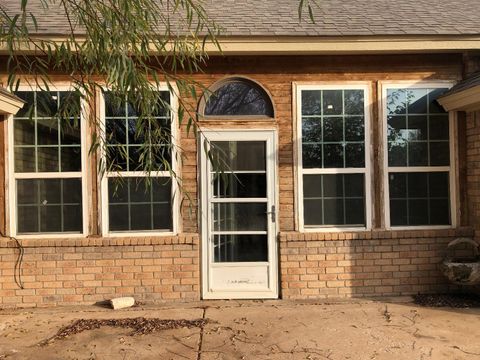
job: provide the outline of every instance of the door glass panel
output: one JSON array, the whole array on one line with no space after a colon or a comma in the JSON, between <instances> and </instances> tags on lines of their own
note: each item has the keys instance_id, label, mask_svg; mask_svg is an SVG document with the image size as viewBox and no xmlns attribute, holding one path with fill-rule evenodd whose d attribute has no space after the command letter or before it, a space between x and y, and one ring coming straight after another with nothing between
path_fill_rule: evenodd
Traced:
<instances>
[{"instance_id":1,"label":"door glass panel","mask_svg":"<svg viewBox=\"0 0 480 360\"><path fill-rule=\"evenodd\" d=\"M213 238L214 262L261 262L268 261L268 239L267 235L215 235Z\"/></svg>"},{"instance_id":2,"label":"door glass panel","mask_svg":"<svg viewBox=\"0 0 480 360\"><path fill-rule=\"evenodd\" d=\"M222 173L224 174L212 175L215 177L213 184L214 189L213 191L214 197L223 198L266 198L266 173Z\"/></svg>"},{"instance_id":3,"label":"door glass panel","mask_svg":"<svg viewBox=\"0 0 480 360\"><path fill-rule=\"evenodd\" d=\"M212 171L264 171L266 167L265 156L265 141L217 141L211 143L211 151L213 156L214 162L212 166Z\"/></svg>"},{"instance_id":4,"label":"door glass panel","mask_svg":"<svg viewBox=\"0 0 480 360\"><path fill-rule=\"evenodd\" d=\"M216 231L215 235L211 235L211 249L213 253L213 261L218 263L235 262L268 262L268 235L267 190L266 141L217 141L210 144L214 161L211 168L210 177L212 200L211 208L212 214L212 231ZM260 234L245 234L251 231L258 231ZM246 201L241 202L237 199L250 199L251 203ZM231 199L228 203L221 199ZM259 198L266 201L258 201Z\"/></svg>"},{"instance_id":5,"label":"door glass panel","mask_svg":"<svg viewBox=\"0 0 480 360\"><path fill-rule=\"evenodd\" d=\"M214 231L267 231L267 226L266 203L215 203L213 206L213 227Z\"/></svg>"}]
</instances>

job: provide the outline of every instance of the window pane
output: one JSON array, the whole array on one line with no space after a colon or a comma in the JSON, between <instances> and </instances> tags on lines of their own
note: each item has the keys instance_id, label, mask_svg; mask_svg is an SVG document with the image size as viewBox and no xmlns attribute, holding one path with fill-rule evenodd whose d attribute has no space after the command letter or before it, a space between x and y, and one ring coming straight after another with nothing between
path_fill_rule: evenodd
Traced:
<instances>
[{"instance_id":1,"label":"window pane","mask_svg":"<svg viewBox=\"0 0 480 360\"><path fill-rule=\"evenodd\" d=\"M344 110L345 114L352 115L364 115L364 90L344 90L344 100L345 102L344 106Z\"/></svg>"},{"instance_id":2,"label":"window pane","mask_svg":"<svg viewBox=\"0 0 480 360\"><path fill-rule=\"evenodd\" d=\"M428 166L428 142L410 142L408 145L408 166Z\"/></svg>"},{"instance_id":3,"label":"window pane","mask_svg":"<svg viewBox=\"0 0 480 360\"><path fill-rule=\"evenodd\" d=\"M323 214L323 203L322 199L310 199L304 198L304 222L305 226L315 226L324 225Z\"/></svg>"},{"instance_id":4,"label":"window pane","mask_svg":"<svg viewBox=\"0 0 480 360\"><path fill-rule=\"evenodd\" d=\"M444 115L431 115L429 118L429 132L431 140L449 140L449 120L448 113Z\"/></svg>"},{"instance_id":5,"label":"window pane","mask_svg":"<svg viewBox=\"0 0 480 360\"><path fill-rule=\"evenodd\" d=\"M343 113L343 107L342 90L323 90L323 115L339 115Z\"/></svg>"},{"instance_id":6,"label":"window pane","mask_svg":"<svg viewBox=\"0 0 480 360\"><path fill-rule=\"evenodd\" d=\"M302 90L302 115L322 115L322 91L318 90Z\"/></svg>"},{"instance_id":7,"label":"window pane","mask_svg":"<svg viewBox=\"0 0 480 360\"><path fill-rule=\"evenodd\" d=\"M130 206L131 222L131 230L153 230L152 211L152 206L149 204L134 204L133 202Z\"/></svg>"},{"instance_id":8,"label":"window pane","mask_svg":"<svg viewBox=\"0 0 480 360\"><path fill-rule=\"evenodd\" d=\"M302 160L303 168L323 168L322 159L322 144L302 144Z\"/></svg>"},{"instance_id":9,"label":"window pane","mask_svg":"<svg viewBox=\"0 0 480 360\"><path fill-rule=\"evenodd\" d=\"M14 94L26 102L25 103L23 107L18 111L15 117L18 118L30 118L34 115L35 111L35 93L32 91L19 91Z\"/></svg>"},{"instance_id":10,"label":"window pane","mask_svg":"<svg viewBox=\"0 0 480 360\"><path fill-rule=\"evenodd\" d=\"M449 166L448 114L439 107L435 99L447 89L436 89L420 88L418 89L389 89L387 93L387 110L390 115L387 119L388 127L388 156L389 166Z\"/></svg>"},{"instance_id":11,"label":"window pane","mask_svg":"<svg viewBox=\"0 0 480 360\"><path fill-rule=\"evenodd\" d=\"M303 143L310 142L318 142L322 140L322 126L321 121L322 121L320 117L316 117L312 118L304 118L302 121L302 139Z\"/></svg>"},{"instance_id":12,"label":"window pane","mask_svg":"<svg viewBox=\"0 0 480 360\"><path fill-rule=\"evenodd\" d=\"M251 81L245 80L231 80L226 83L216 90L209 96L205 106L204 115L222 115L230 116L259 115L273 117L273 106L268 95L263 89Z\"/></svg>"},{"instance_id":13,"label":"window pane","mask_svg":"<svg viewBox=\"0 0 480 360\"><path fill-rule=\"evenodd\" d=\"M350 168L361 168L365 167L365 163L364 144L346 144L345 149L345 167Z\"/></svg>"},{"instance_id":14,"label":"window pane","mask_svg":"<svg viewBox=\"0 0 480 360\"><path fill-rule=\"evenodd\" d=\"M365 226L365 193L364 174L336 174L334 175L303 175L304 215L304 222L305 226L319 226L323 225L338 226Z\"/></svg>"},{"instance_id":15,"label":"window pane","mask_svg":"<svg viewBox=\"0 0 480 360\"><path fill-rule=\"evenodd\" d=\"M344 199L324 199L324 220L326 224L333 225L346 225L346 220L344 217Z\"/></svg>"},{"instance_id":16,"label":"window pane","mask_svg":"<svg viewBox=\"0 0 480 360\"><path fill-rule=\"evenodd\" d=\"M19 233L30 233L45 232L50 233L73 232L80 233L82 230L82 194L81 179L74 178L72 179L36 179L38 180L25 179L17 180L17 225Z\"/></svg>"},{"instance_id":17,"label":"window pane","mask_svg":"<svg viewBox=\"0 0 480 360\"><path fill-rule=\"evenodd\" d=\"M427 106L428 102L427 95L427 89L410 89L407 91L408 113L411 114L422 114L427 113Z\"/></svg>"},{"instance_id":18,"label":"window pane","mask_svg":"<svg viewBox=\"0 0 480 360\"><path fill-rule=\"evenodd\" d=\"M108 144L126 144L126 121L123 119L106 119L106 139Z\"/></svg>"},{"instance_id":19,"label":"window pane","mask_svg":"<svg viewBox=\"0 0 480 360\"><path fill-rule=\"evenodd\" d=\"M148 179L140 177L114 178L110 177L108 181L109 207L109 223L110 231L147 231L151 230L162 231L168 231L172 230L171 196L171 188L172 184L170 178L151 178L149 182Z\"/></svg>"},{"instance_id":20,"label":"window pane","mask_svg":"<svg viewBox=\"0 0 480 360\"><path fill-rule=\"evenodd\" d=\"M158 93L159 101L157 109L152 106L153 117L141 117L132 104L127 104L115 98L112 93L107 92L104 97L105 101L106 117L105 121L107 145L107 171L111 172L124 171L162 171L171 166L171 121L169 117L169 106L170 96L168 91L162 91ZM150 143L146 140L151 139L149 134L155 134L156 143Z\"/></svg>"},{"instance_id":21,"label":"window pane","mask_svg":"<svg viewBox=\"0 0 480 360\"><path fill-rule=\"evenodd\" d=\"M15 147L14 152L15 172L36 172L35 151L35 147Z\"/></svg>"},{"instance_id":22,"label":"window pane","mask_svg":"<svg viewBox=\"0 0 480 360\"><path fill-rule=\"evenodd\" d=\"M62 207L55 205L48 205L40 207L40 215L41 219L40 226L40 232L62 232Z\"/></svg>"},{"instance_id":23,"label":"window pane","mask_svg":"<svg viewBox=\"0 0 480 360\"><path fill-rule=\"evenodd\" d=\"M437 225L450 225L449 186L449 172L412 172L410 173L389 173L389 180L390 208L390 221L393 226Z\"/></svg>"},{"instance_id":24,"label":"window pane","mask_svg":"<svg viewBox=\"0 0 480 360\"><path fill-rule=\"evenodd\" d=\"M130 230L129 217L129 205L125 205L109 204L109 231L126 231Z\"/></svg>"},{"instance_id":25,"label":"window pane","mask_svg":"<svg viewBox=\"0 0 480 360\"><path fill-rule=\"evenodd\" d=\"M119 171L127 171L128 148L121 146L106 146L106 157L107 169L112 172Z\"/></svg>"},{"instance_id":26,"label":"window pane","mask_svg":"<svg viewBox=\"0 0 480 360\"><path fill-rule=\"evenodd\" d=\"M364 207L365 209L364 199L345 199L344 207L345 213L345 224L365 224L365 212Z\"/></svg>"},{"instance_id":27,"label":"window pane","mask_svg":"<svg viewBox=\"0 0 480 360\"><path fill-rule=\"evenodd\" d=\"M14 119L14 159L16 172L53 172L66 171L81 172L80 162L81 152L80 125L81 121L79 117L80 97L73 92L21 92L20 95L29 102L26 106L32 109L29 114L30 118L24 118L28 113L20 112ZM65 114L73 115L71 117L61 117Z\"/></svg>"},{"instance_id":28,"label":"window pane","mask_svg":"<svg viewBox=\"0 0 480 360\"><path fill-rule=\"evenodd\" d=\"M81 148L76 146L69 147L61 147L61 171L66 172L76 172L81 171Z\"/></svg>"},{"instance_id":29,"label":"window pane","mask_svg":"<svg viewBox=\"0 0 480 360\"><path fill-rule=\"evenodd\" d=\"M302 92L302 155L304 168L335 168L364 167L365 139L364 97L363 90L310 90Z\"/></svg>"},{"instance_id":30,"label":"window pane","mask_svg":"<svg viewBox=\"0 0 480 360\"><path fill-rule=\"evenodd\" d=\"M57 145L59 141L59 121L55 118L52 119L38 119L37 124L37 137L39 145Z\"/></svg>"},{"instance_id":31,"label":"window pane","mask_svg":"<svg viewBox=\"0 0 480 360\"><path fill-rule=\"evenodd\" d=\"M344 148L343 144L325 144L323 148L324 152L324 168L344 168Z\"/></svg>"},{"instance_id":32,"label":"window pane","mask_svg":"<svg viewBox=\"0 0 480 360\"><path fill-rule=\"evenodd\" d=\"M323 127L323 142L336 142L343 141L344 138L343 133L343 117L328 117L324 118Z\"/></svg>"},{"instance_id":33,"label":"window pane","mask_svg":"<svg viewBox=\"0 0 480 360\"><path fill-rule=\"evenodd\" d=\"M355 116L346 118L345 123L345 141L364 141L365 136L364 132L365 128L364 123L364 117Z\"/></svg>"},{"instance_id":34,"label":"window pane","mask_svg":"<svg viewBox=\"0 0 480 360\"><path fill-rule=\"evenodd\" d=\"M450 162L450 158L449 143L447 142L430 142L430 154L431 166L449 166Z\"/></svg>"},{"instance_id":35,"label":"window pane","mask_svg":"<svg viewBox=\"0 0 480 360\"><path fill-rule=\"evenodd\" d=\"M408 140L412 141L419 140L428 140L428 135L427 116L422 116L412 115L408 117Z\"/></svg>"},{"instance_id":36,"label":"window pane","mask_svg":"<svg viewBox=\"0 0 480 360\"><path fill-rule=\"evenodd\" d=\"M173 229L172 218L172 207L169 201L168 203L155 203L153 206L153 229Z\"/></svg>"},{"instance_id":37,"label":"window pane","mask_svg":"<svg viewBox=\"0 0 480 360\"><path fill-rule=\"evenodd\" d=\"M17 209L17 231L19 234L28 233L35 233L39 232L39 224L38 220L39 214L39 210L37 206L18 206Z\"/></svg>"},{"instance_id":38,"label":"window pane","mask_svg":"<svg viewBox=\"0 0 480 360\"><path fill-rule=\"evenodd\" d=\"M268 261L268 237L265 235L214 235L213 240L213 246L214 262L264 262Z\"/></svg>"},{"instance_id":39,"label":"window pane","mask_svg":"<svg viewBox=\"0 0 480 360\"><path fill-rule=\"evenodd\" d=\"M397 115L406 113L407 102L406 91L405 89L387 89L387 110L388 114L393 114Z\"/></svg>"},{"instance_id":40,"label":"window pane","mask_svg":"<svg viewBox=\"0 0 480 360\"><path fill-rule=\"evenodd\" d=\"M60 122L60 139L62 145L81 145L80 123L79 119L63 119Z\"/></svg>"},{"instance_id":41,"label":"window pane","mask_svg":"<svg viewBox=\"0 0 480 360\"><path fill-rule=\"evenodd\" d=\"M63 205L63 216L64 222L63 227L64 225L63 231L68 232L72 232L77 231L82 228L82 205Z\"/></svg>"},{"instance_id":42,"label":"window pane","mask_svg":"<svg viewBox=\"0 0 480 360\"><path fill-rule=\"evenodd\" d=\"M214 203L212 207L213 215L212 219L214 231L267 231L267 226L266 203Z\"/></svg>"},{"instance_id":43,"label":"window pane","mask_svg":"<svg viewBox=\"0 0 480 360\"><path fill-rule=\"evenodd\" d=\"M60 171L59 166L59 155L57 147L37 147L37 160L38 172L56 172Z\"/></svg>"},{"instance_id":44,"label":"window pane","mask_svg":"<svg viewBox=\"0 0 480 360\"><path fill-rule=\"evenodd\" d=\"M27 119L25 120L22 119L14 121L14 131L15 145L35 145L35 121L31 119Z\"/></svg>"}]
</instances>

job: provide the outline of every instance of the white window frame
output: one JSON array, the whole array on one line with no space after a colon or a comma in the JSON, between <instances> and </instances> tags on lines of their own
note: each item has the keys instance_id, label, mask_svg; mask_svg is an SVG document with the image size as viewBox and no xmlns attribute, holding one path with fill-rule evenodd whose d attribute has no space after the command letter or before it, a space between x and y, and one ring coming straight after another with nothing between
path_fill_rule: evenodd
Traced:
<instances>
[{"instance_id":1,"label":"white window frame","mask_svg":"<svg viewBox=\"0 0 480 360\"><path fill-rule=\"evenodd\" d=\"M81 146L81 171L77 172L53 172L31 173L15 173L14 160L14 116L10 115L7 120L6 143L6 188L7 216L6 223L8 227L7 232L10 236L23 239L54 238L70 238L85 237L88 233L88 205L87 176L87 153L86 148L87 144L86 137L87 132L88 108L84 100L80 100L81 102L80 126ZM81 179L82 187L82 232L43 233L17 234L17 196L16 179L67 179L69 178L77 178ZM48 87L50 91L73 91L71 83L67 82L56 82ZM42 91L41 87L33 85L20 85L17 91Z\"/></svg>"},{"instance_id":2,"label":"white window frame","mask_svg":"<svg viewBox=\"0 0 480 360\"><path fill-rule=\"evenodd\" d=\"M167 177L171 178L172 210L172 231L147 230L137 231L109 231L109 212L108 189L108 179L112 177L149 177L148 173L140 171L122 171L120 172L105 172L100 180L100 187L101 195L99 203L100 209L99 214L101 214L101 225L102 235L106 237L165 236L170 236L178 234L179 230L179 200L180 194L177 179L173 178L168 171L160 171L150 174L151 177ZM172 170L176 173L178 178L181 178L180 169L177 158L175 154L175 149L179 143L178 134L179 136L178 125L178 96L177 98L178 91L176 87L172 85L173 91L165 84L161 84L158 88L158 92L167 91L170 93L171 121L172 147ZM106 128L105 99L103 91L98 91L97 99L100 99L100 132L105 135ZM104 150L104 146L100 146L100 154L104 162L106 158Z\"/></svg>"},{"instance_id":3,"label":"white window frame","mask_svg":"<svg viewBox=\"0 0 480 360\"><path fill-rule=\"evenodd\" d=\"M416 167L412 166L400 167L390 167L388 163L388 146L387 123L388 113L386 109L387 105L387 91L390 89L412 89L425 88L429 89L444 88L449 88L453 86L455 82L442 80L432 81L418 81L408 80L406 81L397 81L393 82L387 81L383 81L379 82L379 90L381 101L379 101L379 112L381 120L381 125L383 148L383 178L385 226L387 230L421 230L450 229L455 228L457 224L456 181L456 165L457 161L456 142L455 112L449 112L449 134L450 166L434 166ZM392 226L390 219L389 172L449 172L450 215L451 225L426 225Z\"/></svg>"},{"instance_id":4,"label":"white window frame","mask_svg":"<svg viewBox=\"0 0 480 360\"><path fill-rule=\"evenodd\" d=\"M295 119L294 123L296 123L294 136L296 145L294 147L296 154L295 158L296 162L295 166L297 183L296 190L296 202L297 224L299 232L336 232L359 231L369 231L372 227L372 197L371 190L372 186L371 171L372 160L370 124L371 120L371 83L360 81L358 82L318 82L305 84L299 83L293 83L293 91L294 97L293 102ZM364 168L344 168L303 169L302 144L302 115L301 92L304 90L364 90L364 111L365 153L365 164ZM320 175L337 174L361 174L364 173L365 199L365 227L329 225L311 227L305 227L304 222L303 174L316 174Z\"/></svg>"}]
</instances>

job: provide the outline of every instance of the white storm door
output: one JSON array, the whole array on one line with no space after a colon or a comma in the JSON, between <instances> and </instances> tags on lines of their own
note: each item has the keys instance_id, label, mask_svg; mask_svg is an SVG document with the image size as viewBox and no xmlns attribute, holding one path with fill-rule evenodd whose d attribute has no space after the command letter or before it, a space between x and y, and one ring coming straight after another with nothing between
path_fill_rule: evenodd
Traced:
<instances>
[{"instance_id":1,"label":"white storm door","mask_svg":"<svg viewBox=\"0 0 480 360\"><path fill-rule=\"evenodd\" d=\"M275 130L265 131L246 130L244 131L206 131L202 133L203 140L201 144L202 239L202 294L204 299L233 299L278 298L276 226L276 173ZM206 155L208 150L212 156Z\"/></svg>"}]
</instances>

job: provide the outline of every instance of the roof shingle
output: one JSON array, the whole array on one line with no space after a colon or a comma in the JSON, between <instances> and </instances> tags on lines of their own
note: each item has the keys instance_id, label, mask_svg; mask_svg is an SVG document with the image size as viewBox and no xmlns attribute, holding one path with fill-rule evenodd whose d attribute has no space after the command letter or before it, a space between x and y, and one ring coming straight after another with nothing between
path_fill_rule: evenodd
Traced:
<instances>
[{"instance_id":1,"label":"roof shingle","mask_svg":"<svg viewBox=\"0 0 480 360\"><path fill-rule=\"evenodd\" d=\"M311 23L306 13L301 23L298 18L298 8L299 0L206 0L204 5L212 19L222 27L222 35L229 36L311 36L315 37L342 36L371 36L392 35L396 36L415 35L480 35L480 0L316 0L317 5L313 4L315 23ZM60 35L68 32L68 24L58 4L50 6L49 11L44 11L39 0L29 0L28 4L29 10L36 15L39 27L38 32L43 34ZM2 0L2 7L9 9L12 13L19 8L20 0Z\"/></svg>"}]
</instances>

